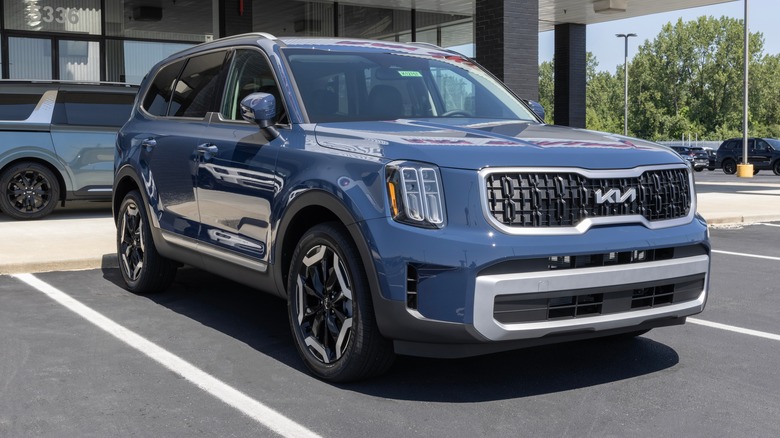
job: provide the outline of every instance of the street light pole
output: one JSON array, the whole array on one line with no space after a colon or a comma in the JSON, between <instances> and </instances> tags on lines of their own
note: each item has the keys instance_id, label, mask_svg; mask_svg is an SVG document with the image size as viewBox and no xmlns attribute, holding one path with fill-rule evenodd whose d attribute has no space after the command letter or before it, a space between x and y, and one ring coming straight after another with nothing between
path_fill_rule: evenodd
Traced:
<instances>
[{"instance_id":1,"label":"street light pole","mask_svg":"<svg viewBox=\"0 0 780 438\"><path fill-rule=\"evenodd\" d=\"M628 125L628 67L627 63L628 49L628 39L631 37L636 37L637 35L633 33L627 34L616 34L616 37L624 38L624 103L624 130L623 134L628 135L627 129Z\"/></svg>"},{"instance_id":2,"label":"street light pole","mask_svg":"<svg viewBox=\"0 0 780 438\"><path fill-rule=\"evenodd\" d=\"M753 178L753 165L748 162L748 110L749 64L749 24L748 19L749 5L748 0L744 0L744 42L743 89L743 148L742 163L737 165L737 176L744 178Z\"/></svg>"}]
</instances>

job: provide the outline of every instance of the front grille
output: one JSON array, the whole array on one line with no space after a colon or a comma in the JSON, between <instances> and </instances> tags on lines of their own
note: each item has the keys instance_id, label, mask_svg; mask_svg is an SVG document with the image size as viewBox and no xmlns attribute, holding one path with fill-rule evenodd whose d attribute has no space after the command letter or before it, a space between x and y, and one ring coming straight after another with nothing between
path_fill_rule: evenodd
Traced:
<instances>
[{"instance_id":1,"label":"front grille","mask_svg":"<svg viewBox=\"0 0 780 438\"><path fill-rule=\"evenodd\" d=\"M661 280L654 282L545 293L499 295L495 298L493 315L496 321L506 324L539 322L583 318L592 316L613 314L665 306L697 299L704 287L705 273L685 277Z\"/></svg>"},{"instance_id":2,"label":"front grille","mask_svg":"<svg viewBox=\"0 0 780 438\"><path fill-rule=\"evenodd\" d=\"M648 170L635 177L607 178L591 178L572 171L538 172L510 171L492 171L485 176L488 213L499 223L512 228L559 227L575 227L582 221L589 218L605 218L625 216L640 216L649 221L661 221L686 217L691 212L692 196L688 171L681 168Z\"/></svg>"}]
</instances>

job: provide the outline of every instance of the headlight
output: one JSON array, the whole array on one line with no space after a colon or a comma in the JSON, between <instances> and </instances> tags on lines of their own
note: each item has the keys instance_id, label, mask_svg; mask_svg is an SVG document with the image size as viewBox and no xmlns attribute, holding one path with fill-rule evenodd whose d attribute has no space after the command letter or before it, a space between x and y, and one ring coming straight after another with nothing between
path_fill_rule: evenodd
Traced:
<instances>
[{"instance_id":1,"label":"headlight","mask_svg":"<svg viewBox=\"0 0 780 438\"><path fill-rule=\"evenodd\" d=\"M424 163L406 162L394 162L386 165L386 181L391 215L393 219L399 222L420 227L433 228L442 228L445 223L444 210L444 199L439 170L436 166Z\"/></svg>"}]
</instances>

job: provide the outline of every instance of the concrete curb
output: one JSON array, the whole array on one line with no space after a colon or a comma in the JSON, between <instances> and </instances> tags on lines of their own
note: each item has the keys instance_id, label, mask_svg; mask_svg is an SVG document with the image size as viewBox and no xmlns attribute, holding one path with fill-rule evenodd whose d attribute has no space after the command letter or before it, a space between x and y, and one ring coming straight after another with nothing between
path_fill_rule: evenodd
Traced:
<instances>
[{"instance_id":1,"label":"concrete curb","mask_svg":"<svg viewBox=\"0 0 780 438\"><path fill-rule=\"evenodd\" d=\"M117 254L105 254L101 257L91 257L78 259L34 262L14 263L9 263L0 265L0 275L4 275L26 273L36 273L58 271L71 271L118 268Z\"/></svg>"}]
</instances>

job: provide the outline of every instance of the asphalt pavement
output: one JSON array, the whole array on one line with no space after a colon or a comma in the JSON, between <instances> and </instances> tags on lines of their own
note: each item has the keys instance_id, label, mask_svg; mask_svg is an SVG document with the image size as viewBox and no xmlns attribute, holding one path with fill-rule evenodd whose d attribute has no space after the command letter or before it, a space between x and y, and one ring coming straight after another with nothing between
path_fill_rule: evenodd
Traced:
<instances>
[{"instance_id":1,"label":"asphalt pavement","mask_svg":"<svg viewBox=\"0 0 780 438\"><path fill-rule=\"evenodd\" d=\"M0 274L25 273L116 267L116 232L110 209L110 203L75 203L64 208L58 207L49 217L35 221L15 221L0 213ZM695 174L698 199L698 210L711 226L776 221L780 220L780 177L766 172L747 179L725 174L720 170L699 172Z\"/></svg>"}]
</instances>

